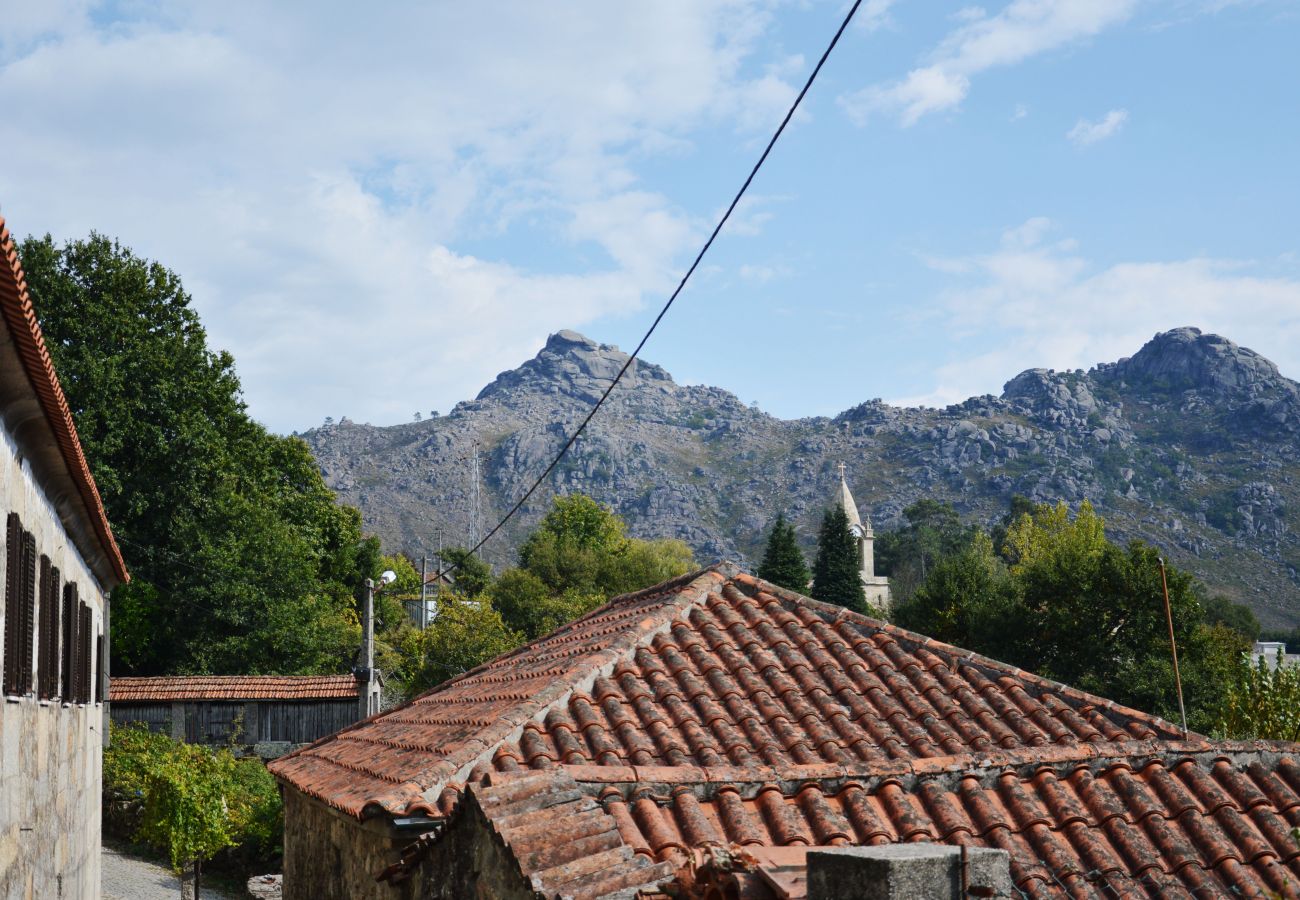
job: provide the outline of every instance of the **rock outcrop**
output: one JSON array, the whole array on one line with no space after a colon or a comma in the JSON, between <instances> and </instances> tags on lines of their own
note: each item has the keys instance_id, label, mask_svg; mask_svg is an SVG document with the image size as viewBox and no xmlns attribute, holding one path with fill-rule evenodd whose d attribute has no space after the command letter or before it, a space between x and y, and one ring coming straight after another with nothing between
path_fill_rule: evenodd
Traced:
<instances>
[{"instance_id":1,"label":"rock outcrop","mask_svg":"<svg viewBox=\"0 0 1300 900\"><path fill-rule=\"evenodd\" d=\"M755 557L770 519L784 510L810 547L839 462L844 460L855 495L881 531L899 524L904 507L923 496L950 501L967 517L992 523L1015 492L1043 502L1090 500L1106 518L1113 538L1151 541L1218 590L1250 604L1269 625L1300 624L1300 539L1292 510L1300 509L1300 388L1266 359L1217 335L1182 328L1157 335L1132 357L1084 371L1027 370L1008 381L1001 396L985 395L941 410L897 408L873 399L835 417L781 421L749 407L720 388L680 385L660 366L638 360L550 481L486 554L496 564L512 563L515 543L545 510L554 491L583 490L622 514L639 537L681 537L705 560ZM571 331L561 331L530 361L497 377L475 400L459 404L446 416L384 429L343 420L304 434L340 500L358 505L386 544L418 555L436 546L439 528L446 544L464 544L495 521L533 481L628 359L624 353ZM474 454L478 454L478 524L475 520Z\"/></svg>"}]
</instances>

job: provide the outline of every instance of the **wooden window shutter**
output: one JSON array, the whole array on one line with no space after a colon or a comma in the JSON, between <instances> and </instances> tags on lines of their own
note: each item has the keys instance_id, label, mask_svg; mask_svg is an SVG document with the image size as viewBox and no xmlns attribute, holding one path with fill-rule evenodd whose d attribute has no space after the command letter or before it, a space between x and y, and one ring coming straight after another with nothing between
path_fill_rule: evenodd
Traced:
<instances>
[{"instance_id":1,"label":"wooden window shutter","mask_svg":"<svg viewBox=\"0 0 1300 900\"><path fill-rule=\"evenodd\" d=\"M22 532L20 519L17 513L10 512L7 518L6 545L4 632L4 665L3 692L8 695L18 695L19 650L19 636L22 624L19 606Z\"/></svg>"},{"instance_id":2,"label":"wooden window shutter","mask_svg":"<svg viewBox=\"0 0 1300 900\"><path fill-rule=\"evenodd\" d=\"M92 616L90 608L83 604L80 611L79 635L81 647L79 668L81 677L78 695L79 702L86 703L90 701L91 695L91 636Z\"/></svg>"},{"instance_id":3,"label":"wooden window shutter","mask_svg":"<svg viewBox=\"0 0 1300 900\"><path fill-rule=\"evenodd\" d=\"M76 619L78 589L76 583L70 583L64 586L62 608L63 613L61 666L62 684L61 696L66 702L71 702L75 691L74 666Z\"/></svg>"},{"instance_id":4,"label":"wooden window shutter","mask_svg":"<svg viewBox=\"0 0 1300 900\"><path fill-rule=\"evenodd\" d=\"M24 618L23 645L21 649L23 664L21 692L27 693L33 690L33 677L36 599L37 579L37 567L35 537L29 532L24 532L22 548L23 561L22 570L23 579L22 584L23 595L22 604Z\"/></svg>"},{"instance_id":5,"label":"wooden window shutter","mask_svg":"<svg viewBox=\"0 0 1300 900\"><path fill-rule=\"evenodd\" d=\"M37 679L36 684L38 696L42 699L49 699L53 694L51 687L51 672L57 672L57 667L52 665L52 654L51 639L53 628L51 612L53 608L51 584L58 574L57 568L52 567L49 557L43 554L40 556L38 606L38 625L36 630L37 664Z\"/></svg>"},{"instance_id":6,"label":"wooden window shutter","mask_svg":"<svg viewBox=\"0 0 1300 900\"><path fill-rule=\"evenodd\" d=\"M103 632L101 631L97 634L96 643L96 671L97 677L94 678L94 700L96 704L103 703L103 695L104 679L102 675L104 668L105 641Z\"/></svg>"},{"instance_id":7,"label":"wooden window shutter","mask_svg":"<svg viewBox=\"0 0 1300 900\"><path fill-rule=\"evenodd\" d=\"M43 696L52 699L60 697L60 649L61 621L60 572L57 567L51 567L48 586L42 597L42 604L48 608L48 620L43 618L46 640L43 646L43 659L47 660L48 686Z\"/></svg>"}]
</instances>

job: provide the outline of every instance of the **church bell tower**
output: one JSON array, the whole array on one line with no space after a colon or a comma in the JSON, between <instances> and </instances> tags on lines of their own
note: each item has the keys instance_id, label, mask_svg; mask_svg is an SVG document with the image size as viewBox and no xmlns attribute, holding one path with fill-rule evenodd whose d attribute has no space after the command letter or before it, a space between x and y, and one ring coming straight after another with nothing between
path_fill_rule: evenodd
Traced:
<instances>
[{"instance_id":1,"label":"church bell tower","mask_svg":"<svg viewBox=\"0 0 1300 900\"><path fill-rule=\"evenodd\" d=\"M875 575L874 569L874 535L869 516L864 524L845 478L846 465L841 462L838 467L840 478L838 502L842 505L848 518L850 531L858 542L860 569L860 576L867 602L883 613L889 609L891 600L888 578Z\"/></svg>"}]
</instances>

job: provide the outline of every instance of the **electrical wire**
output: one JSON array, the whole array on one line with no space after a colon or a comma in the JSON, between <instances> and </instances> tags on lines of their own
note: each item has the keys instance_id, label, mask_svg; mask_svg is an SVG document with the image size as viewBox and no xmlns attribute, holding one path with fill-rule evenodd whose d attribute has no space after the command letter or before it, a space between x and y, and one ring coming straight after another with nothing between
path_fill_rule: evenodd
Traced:
<instances>
[{"instance_id":1,"label":"electrical wire","mask_svg":"<svg viewBox=\"0 0 1300 900\"><path fill-rule=\"evenodd\" d=\"M763 151L729 205L678 284L624 364L583 420L561 447L556 456L500 521L469 550L468 554L475 554L512 519L550 475L567 454L626 373L680 294L736 208L812 86L826 61L857 12L862 0L855 0ZM434 581L450 573L461 566L458 562L435 573Z\"/></svg>"}]
</instances>

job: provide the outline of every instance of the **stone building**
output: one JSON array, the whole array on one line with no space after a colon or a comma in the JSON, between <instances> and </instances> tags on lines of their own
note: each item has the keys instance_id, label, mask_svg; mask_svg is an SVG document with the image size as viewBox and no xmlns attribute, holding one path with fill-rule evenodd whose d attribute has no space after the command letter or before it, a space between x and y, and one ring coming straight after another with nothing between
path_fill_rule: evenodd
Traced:
<instances>
[{"instance_id":1,"label":"stone building","mask_svg":"<svg viewBox=\"0 0 1300 900\"><path fill-rule=\"evenodd\" d=\"M235 748L241 754L272 758L319 739L358 720L358 679L350 675L292 676L275 675L122 677L110 679L109 695L112 720L120 724L139 723L179 741Z\"/></svg>"},{"instance_id":2,"label":"stone building","mask_svg":"<svg viewBox=\"0 0 1300 900\"><path fill-rule=\"evenodd\" d=\"M81 898L99 895L101 760L108 722L104 707L109 591L128 578L34 312L12 238L0 218L0 400L0 511L5 517L0 614L4 637L0 653L4 696L0 706L0 898Z\"/></svg>"},{"instance_id":3,"label":"stone building","mask_svg":"<svg viewBox=\"0 0 1300 900\"><path fill-rule=\"evenodd\" d=\"M1140 897L1294 896L1300 893L1300 850L1290 832L1300 821L1300 746L1289 744L1215 742L1143 713L836 606L823 604L720 565L612 601L553 633L271 765L286 799L284 890L287 900L345 898L711 898L926 896Z\"/></svg>"},{"instance_id":4,"label":"stone building","mask_svg":"<svg viewBox=\"0 0 1300 900\"><path fill-rule=\"evenodd\" d=\"M876 575L874 567L874 534L870 518L863 520L845 478L846 465L842 463L838 466L840 481L836 502L842 506L848 518L850 531L858 542L860 573L866 601L875 609L886 612L891 608L891 597L888 577Z\"/></svg>"}]
</instances>

